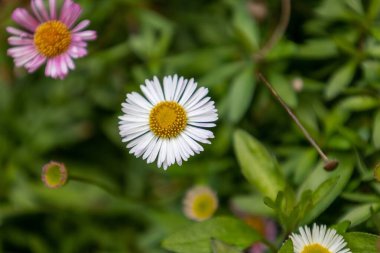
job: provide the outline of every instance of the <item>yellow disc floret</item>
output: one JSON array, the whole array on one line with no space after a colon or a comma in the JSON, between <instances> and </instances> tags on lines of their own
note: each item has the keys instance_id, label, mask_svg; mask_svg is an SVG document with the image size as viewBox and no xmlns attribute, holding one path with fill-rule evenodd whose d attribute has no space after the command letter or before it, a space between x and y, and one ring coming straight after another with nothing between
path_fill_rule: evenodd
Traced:
<instances>
[{"instance_id":1,"label":"yellow disc floret","mask_svg":"<svg viewBox=\"0 0 380 253\"><path fill-rule=\"evenodd\" d=\"M60 21L54 20L43 23L36 28L34 36L34 43L39 53L49 58L57 56L67 51L70 45L71 41L71 34L68 28L65 24Z\"/></svg>"},{"instance_id":2,"label":"yellow disc floret","mask_svg":"<svg viewBox=\"0 0 380 253\"><path fill-rule=\"evenodd\" d=\"M187 118L186 113L183 107L177 103L168 101L158 103L151 111L149 118L149 123L151 131L157 136L163 138L172 138L178 136L185 128L187 124Z\"/></svg>"},{"instance_id":3,"label":"yellow disc floret","mask_svg":"<svg viewBox=\"0 0 380 253\"><path fill-rule=\"evenodd\" d=\"M195 197L192 207L192 212L194 216L195 217L199 220L204 220L210 218L214 213L217 207L217 202L215 196L212 195L206 192L202 194L199 194L201 195Z\"/></svg>"},{"instance_id":4,"label":"yellow disc floret","mask_svg":"<svg viewBox=\"0 0 380 253\"><path fill-rule=\"evenodd\" d=\"M323 246L319 244L315 243L313 244L312 244L305 246L301 252L302 253L330 253L332 252Z\"/></svg>"}]
</instances>

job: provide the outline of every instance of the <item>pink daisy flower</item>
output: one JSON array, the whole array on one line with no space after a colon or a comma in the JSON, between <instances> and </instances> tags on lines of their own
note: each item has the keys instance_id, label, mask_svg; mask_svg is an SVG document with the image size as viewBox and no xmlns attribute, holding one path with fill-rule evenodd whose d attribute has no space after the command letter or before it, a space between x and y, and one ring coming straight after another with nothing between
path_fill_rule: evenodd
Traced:
<instances>
[{"instance_id":1,"label":"pink daisy flower","mask_svg":"<svg viewBox=\"0 0 380 253\"><path fill-rule=\"evenodd\" d=\"M90 24L90 20L85 20L74 26L82 11L81 7L71 0L65 0L59 13L56 4L56 0L49 0L49 9L47 10L42 0L31 0L31 5L34 15L31 15L25 8L17 8L12 14L12 19L24 28L25 31L11 27L7 27L6 31L12 35L8 40L9 44L14 47L8 49L8 55L14 58L15 65L18 67L24 66L30 74L35 71L46 62L45 75L50 77L63 79L68 73L71 68L72 71L75 67L73 59L82 57L87 54L87 41L96 39L96 32L91 30L82 31Z\"/></svg>"}]
</instances>

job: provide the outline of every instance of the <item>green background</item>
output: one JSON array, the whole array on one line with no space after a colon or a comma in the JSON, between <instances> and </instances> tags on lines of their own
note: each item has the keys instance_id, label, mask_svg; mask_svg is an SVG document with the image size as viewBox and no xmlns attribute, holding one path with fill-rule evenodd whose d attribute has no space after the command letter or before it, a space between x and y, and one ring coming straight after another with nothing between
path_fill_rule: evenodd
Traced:
<instances>
[{"instance_id":1,"label":"green background","mask_svg":"<svg viewBox=\"0 0 380 253\"><path fill-rule=\"evenodd\" d=\"M232 203L248 213L270 215L256 191L242 175L233 150L233 131L242 127L263 143L278 160L279 166L289 185L299 186L319 161L317 154L285 112L257 78L257 72L263 73L327 153L349 156L354 169L353 175L340 196L316 221L333 224L345 217L352 221L354 230L379 233L380 185L373 180L373 169L380 159L380 0L293 1L289 25L286 32L262 60L254 57L272 34L279 21L282 1L209 0L160 0L77 0L83 9L81 19L91 19L90 29L97 30L98 40L89 43L89 56L75 61L76 69L63 81L45 78L43 68L32 74L14 66L12 60L5 52L8 48L6 26L17 26L10 16L14 8L23 6L29 9L29 1L2 0L0 11L0 137L0 252L138 252L163 253L161 241L175 230L192 223L183 216L181 202L187 188L197 184L208 184L219 194L220 206L217 215L231 214ZM118 119L126 92L139 91L139 85L155 76L176 74L194 79L202 86L208 87L219 112L218 126L214 130L215 138L204 152L180 166L172 166L166 172L129 154L118 133ZM82 180L70 180L65 187L53 190L46 188L40 180L42 166L52 160L65 163L70 175ZM302 79L302 90L294 89L295 79Z\"/></svg>"}]
</instances>

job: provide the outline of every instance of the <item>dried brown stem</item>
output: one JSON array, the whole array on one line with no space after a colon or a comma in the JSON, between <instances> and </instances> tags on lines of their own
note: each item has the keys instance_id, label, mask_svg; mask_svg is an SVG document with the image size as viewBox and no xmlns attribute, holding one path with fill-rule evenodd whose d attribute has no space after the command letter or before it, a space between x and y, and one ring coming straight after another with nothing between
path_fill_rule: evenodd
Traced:
<instances>
[{"instance_id":1,"label":"dried brown stem","mask_svg":"<svg viewBox=\"0 0 380 253\"><path fill-rule=\"evenodd\" d=\"M334 170L338 165L340 163L336 160L330 160L327 156L312 137L302 124L297 117L285 102L279 95L275 90L273 87L265 78L261 73L258 73L258 75L259 79L263 82L273 95L287 112L302 132L306 138L316 150L319 154L323 160L325 164L324 168L328 171Z\"/></svg>"},{"instance_id":2,"label":"dried brown stem","mask_svg":"<svg viewBox=\"0 0 380 253\"><path fill-rule=\"evenodd\" d=\"M253 58L255 59L253 60L259 61L263 59L267 54L270 50L283 35L284 34L289 23L289 21L291 13L291 0L282 0L282 5L281 16L278 24L270 38L268 40L258 52L254 54Z\"/></svg>"}]
</instances>

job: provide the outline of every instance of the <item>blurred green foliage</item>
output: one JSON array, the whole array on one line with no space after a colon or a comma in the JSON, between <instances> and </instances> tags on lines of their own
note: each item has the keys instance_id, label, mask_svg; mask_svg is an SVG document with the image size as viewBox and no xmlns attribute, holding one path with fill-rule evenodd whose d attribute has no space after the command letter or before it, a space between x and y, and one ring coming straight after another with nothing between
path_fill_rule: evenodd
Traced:
<instances>
[{"instance_id":1,"label":"blurred green foliage","mask_svg":"<svg viewBox=\"0 0 380 253\"><path fill-rule=\"evenodd\" d=\"M89 45L89 56L76 61L76 68L63 82L45 78L42 69L31 75L22 69L14 68L11 58L6 55L7 41L6 26L16 26L9 16L16 7L29 7L28 0L2 0L0 11L0 120L0 252L140 252L159 253L168 252L161 247L162 240L170 234L192 223L181 212L181 203L185 190L197 183L208 184L217 191L220 199L219 215L230 215L232 205L247 213L272 217L279 209L272 210L263 204L266 189L283 189L283 185L255 188L243 177L233 149L233 134L236 128L245 129L266 146L265 156L276 156L278 167L288 187L309 191L315 204L322 203L308 214L300 224L312 221L333 224L349 219L353 229L379 234L380 184L373 179L373 170L380 156L380 0L293 1L290 22L285 34L263 59L257 61L254 56L267 41L279 21L281 2L273 0L262 1L248 0L112 0L104 1L76 0L84 9L81 19L91 19L90 29L98 30L98 39ZM121 104L127 92L137 91L146 78L175 73L196 79L200 85L208 87L218 107L220 118L213 143L205 147L205 152L191 159L181 167L175 166L163 171L128 154L118 134L118 117L121 113ZM341 168L328 178L318 163L318 156L280 106L256 77L258 70L265 75L326 152L341 159ZM72 179L65 187L56 190L46 189L40 179L41 167L51 160L64 162ZM209 246L215 252L237 252L236 248L216 239ZM296 201L290 195L282 201Z\"/></svg>"}]
</instances>

